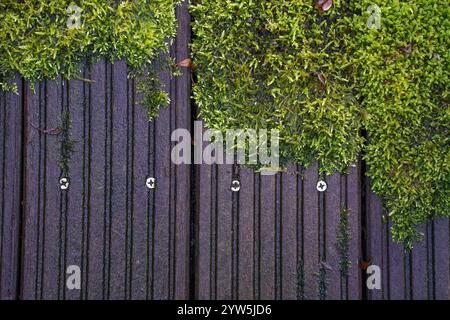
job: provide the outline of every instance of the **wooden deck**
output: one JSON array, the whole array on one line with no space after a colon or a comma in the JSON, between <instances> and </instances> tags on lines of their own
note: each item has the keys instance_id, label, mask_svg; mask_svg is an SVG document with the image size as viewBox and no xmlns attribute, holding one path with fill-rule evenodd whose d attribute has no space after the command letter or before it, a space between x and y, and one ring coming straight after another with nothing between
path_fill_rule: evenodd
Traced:
<instances>
[{"instance_id":1,"label":"wooden deck","mask_svg":"<svg viewBox=\"0 0 450 320\"><path fill-rule=\"evenodd\" d=\"M322 194L316 190L317 167L308 168L303 180L296 173L299 168L290 164L288 172L272 176L261 176L245 168L229 165L175 165L170 161L171 133L176 128L191 129L196 112L190 97L191 73L185 68L182 76L171 80L166 74L162 76L172 100L170 107L163 110L155 122L148 122L145 110L138 105L134 81L127 79L127 66L122 62L113 64L102 62L83 69L83 77L91 79L96 83L60 80L37 84L35 94L18 78L20 95L0 93L0 299L319 299L319 287L326 283L326 299L449 299L449 221L445 219L424 226L425 240L408 253L390 240L389 225L382 223L383 210L378 198L369 191L371 185L364 176L364 166L351 167L348 175L327 176L328 190ZM348 253L351 264L348 278L340 276L339 257L336 246L340 210L344 206L348 207L351 239ZM190 20L186 4L177 9L180 30L171 50L171 55L180 61L189 56ZM357 265L363 257L382 268L382 290L367 290L362 270ZM66 268L71 265L78 265L83 273L81 290L68 290L66 286ZM40 131L58 127L67 114L71 120L70 138ZM75 141L73 153L68 158L68 173L61 170L64 148L71 139ZM235 178L241 182L240 192L231 192L230 185ZM148 189L145 181L152 176L156 179L156 189ZM69 186L63 191L60 185L60 178L68 178ZM326 275L318 276L322 261Z\"/></svg>"}]
</instances>

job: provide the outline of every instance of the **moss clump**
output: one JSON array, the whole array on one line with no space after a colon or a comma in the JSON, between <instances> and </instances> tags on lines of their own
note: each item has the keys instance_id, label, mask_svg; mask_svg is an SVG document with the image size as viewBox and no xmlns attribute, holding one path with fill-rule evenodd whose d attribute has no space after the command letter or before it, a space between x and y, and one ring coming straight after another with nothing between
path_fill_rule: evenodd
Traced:
<instances>
[{"instance_id":1,"label":"moss clump","mask_svg":"<svg viewBox=\"0 0 450 320\"><path fill-rule=\"evenodd\" d=\"M318 287L318 299L321 300L326 300L328 287L327 270L331 269L325 262L321 262L319 266L319 269L317 273L316 272Z\"/></svg>"},{"instance_id":2,"label":"moss clump","mask_svg":"<svg viewBox=\"0 0 450 320\"><path fill-rule=\"evenodd\" d=\"M304 264L303 260L299 260L297 264L297 300L304 300L305 298L305 277Z\"/></svg>"},{"instance_id":3,"label":"moss clump","mask_svg":"<svg viewBox=\"0 0 450 320\"><path fill-rule=\"evenodd\" d=\"M71 134L70 131L72 127L72 123L70 118L70 114L68 110L65 110L62 115L61 123L58 128L60 139L60 155L59 164L61 171L61 177L68 177L70 168L69 164L71 156L74 151L74 147L77 142L71 138Z\"/></svg>"},{"instance_id":4,"label":"moss clump","mask_svg":"<svg viewBox=\"0 0 450 320\"><path fill-rule=\"evenodd\" d=\"M351 238L349 227L349 212L347 208L343 207L340 212L340 219L337 228L337 233L336 246L339 257L339 266L341 277L345 279L349 277L349 271L351 264L349 254L350 256L349 250Z\"/></svg>"},{"instance_id":5,"label":"moss clump","mask_svg":"<svg viewBox=\"0 0 450 320\"><path fill-rule=\"evenodd\" d=\"M31 0L22 1L2 0L0 4L0 89L14 90L13 78L17 72L26 80L32 83L46 79L55 79L60 75L67 79L73 79L79 75L81 63L94 62L100 59L106 59L112 62L123 59L127 62L131 76L140 75L147 79L148 70L153 68L150 62L168 50L166 40L175 37L176 22L174 9L179 0L145 0L123 1L97 0L84 1L62 0L43 1ZM149 108L156 109L162 104L166 104L168 97L164 92L160 91L159 84L150 78L151 87L146 88L154 90Z\"/></svg>"},{"instance_id":6,"label":"moss clump","mask_svg":"<svg viewBox=\"0 0 450 320\"><path fill-rule=\"evenodd\" d=\"M195 20L193 27L196 36L192 47L197 68L198 81L194 87L194 96L207 126L215 129L234 128L249 129L279 129L281 138L280 153L282 160L292 160L305 167L318 160L321 174L345 170L349 164L356 162L358 154L362 151L364 139L360 132L365 129L368 134L364 152L375 192L384 198L393 220L393 237L410 245L418 235L415 227L435 215L450 215L450 164L449 141L450 112L448 106L449 60L449 6L441 0L392 0L334 1L331 10L322 12L314 8L313 1L280 0L275 2L235 0L229 1L203 0L194 2L192 13ZM381 9L381 28L368 28L369 14L366 10L375 4Z\"/></svg>"},{"instance_id":7,"label":"moss clump","mask_svg":"<svg viewBox=\"0 0 450 320\"><path fill-rule=\"evenodd\" d=\"M197 72L198 80L194 88L194 95L202 117L208 127L216 129L279 129L281 145L280 154L282 160L291 159L306 167L319 159L321 172L331 173L336 170L343 170L357 159L363 140L359 135L361 116L353 91L354 73L350 58L342 49L344 35L350 31L340 16L346 12L346 5L339 1L335 3L336 9L326 14L319 13L309 1L226 1L208 0L195 2L192 11L195 21L192 27L196 36L192 46Z\"/></svg>"},{"instance_id":8,"label":"moss clump","mask_svg":"<svg viewBox=\"0 0 450 320\"><path fill-rule=\"evenodd\" d=\"M405 240L408 247L419 237L416 226L435 216L448 216L450 211L450 113L448 96L449 92L449 55L450 23L448 2L431 0L397 1L366 0L354 4L354 11L361 13L353 18L353 25L357 33L356 41L351 44L354 49L357 67L358 91L362 101L362 107L367 113L366 126L369 140L365 152L365 158L369 169L368 174L372 179L373 190L385 199L385 203L393 222L393 237L398 240ZM368 31L365 25L368 14L364 11L371 4L377 4L381 10L381 29Z\"/></svg>"}]
</instances>

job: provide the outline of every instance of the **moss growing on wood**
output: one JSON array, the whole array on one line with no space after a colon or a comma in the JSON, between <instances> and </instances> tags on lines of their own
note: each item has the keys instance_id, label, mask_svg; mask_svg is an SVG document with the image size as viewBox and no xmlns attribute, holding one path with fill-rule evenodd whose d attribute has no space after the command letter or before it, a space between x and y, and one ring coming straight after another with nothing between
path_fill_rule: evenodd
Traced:
<instances>
[{"instance_id":1,"label":"moss growing on wood","mask_svg":"<svg viewBox=\"0 0 450 320\"><path fill-rule=\"evenodd\" d=\"M63 114L60 126L58 127L59 131L60 143L60 155L59 164L61 171L61 177L68 177L70 168L69 164L71 156L73 152L76 141L71 138L70 130L72 126L69 111L65 110Z\"/></svg>"},{"instance_id":2,"label":"moss growing on wood","mask_svg":"<svg viewBox=\"0 0 450 320\"><path fill-rule=\"evenodd\" d=\"M368 132L368 140L364 152L375 192L384 198L393 222L393 237L410 247L419 234L415 227L431 217L450 214L450 110L448 106L449 60L449 3L437 0L391 0L333 1L333 6L325 12L316 9L311 1L282 0L278 1L203 0L194 2L192 13L195 19L193 29L196 36L192 47L197 68L198 81L194 87L194 96L207 126L214 129L237 128L248 129L279 129L281 139L280 154L283 161L292 160L306 167L317 161L320 165L320 172L328 174L334 171L344 171L349 164L354 163L363 147L364 138L360 134L362 128ZM373 28L369 22L373 22L374 6L378 5L381 15L380 28Z\"/></svg>"},{"instance_id":3,"label":"moss growing on wood","mask_svg":"<svg viewBox=\"0 0 450 320\"><path fill-rule=\"evenodd\" d=\"M99 0L82 1L64 0L41 1L31 0L22 1L2 0L0 4L0 89L15 90L13 79L17 72L26 80L32 83L46 79L56 79L59 75L67 79L77 78L80 73L81 64L85 61L95 62L102 58L112 62L122 59L126 61L129 69L130 76L140 76L147 90L153 90L144 101L149 109L149 114L153 116L162 104L167 104L167 94L162 90L156 77L150 76L148 71L153 68L151 62L160 55L168 52L167 39L173 39L176 28L176 22L174 9L179 0L145 0L123 1Z\"/></svg>"},{"instance_id":4,"label":"moss growing on wood","mask_svg":"<svg viewBox=\"0 0 450 320\"><path fill-rule=\"evenodd\" d=\"M221 130L227 128L278 129L280 133L282 160L293 160L306 167L319 159L321 172L331 173L336 170L342 170L355 161L363 140L358 134L361 123L361 117L353 90L354 72L350 57L342 51L344 35L351 31L341 18L346 5L337 1L335 6L340 9L324 14L318 12L310 1L225 1L196 1L191 10L195 19L193 30L196 36L192 45L198 80L194 88L194 95L202 116L208 127Z\"/></svg>"},{"instance_id":5,"label":"moss growing on wood","mask_svg":"<svg viewBox=\"0 0 450 320\"><path fill-rule=\"evenodd\" d=\"M299 260L297 266L297 299L300 300L304 300L305 298L305 277L304 264L303 260Z\"/></svg>"},{"instance_id":6,"label":"moss growing on wood","mask_svg":"<svg viewBox=\"0 0 450 320\"><path fill-rule=\"evenodd\" d=\"M345 279L349 277L349 271L351 264L349 256L349 249L351 237L349 226L349 212L347 208L343 207L340 212L340 218L339 223L337 229L337 237L336 246L339 257L339 268L341 277Z\"/></svg>"},{"instance_id":7,"label":"moss growing on wood","mask_svg":"<svg viewBox=\"0 0 450 320\"><path fill-rule=\"evenodd\" d=\"M319 269L317 273L316 272L318 287L318 299L321 300L325 300L327 297L328 282L327 275L327 270L331 269L329 268L325 262L321 262L319 265Z\"/></svg>"},{"instance_id":8,"label":"moss growing on wood","mask_svg":"<svg viewBox=\"0 0 450 320\"><path fill-rule=\"evenodd\" d=\"M354 49L357 67L358 91L362 101L361 107L367 112L366 126L369 140L365 152L365 157L369 170L368 174L372 179L373 190L383 198L393 224L392 232L395 239L406 241L407 247L411 247L414 240L421 236L415 227L436 216L448 216L450 212L450 154L449 61L450 53L449 46L450 26L448 2L431 0L397 1L366 0L354 4L354 12L360 12L360 16L355 15L352 22L357 34L356 41L350 44ZM377 4L381 10L381 29L368 32L365 26L365 20L369 14L364 11L369 4Z\"/></svg>"}]
</instances>

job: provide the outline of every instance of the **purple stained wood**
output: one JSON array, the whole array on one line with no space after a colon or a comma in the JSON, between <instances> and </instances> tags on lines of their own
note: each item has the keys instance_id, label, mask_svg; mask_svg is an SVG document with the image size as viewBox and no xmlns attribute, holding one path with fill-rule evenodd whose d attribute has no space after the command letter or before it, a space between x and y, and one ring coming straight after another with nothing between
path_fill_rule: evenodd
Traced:
<instances>
[{"instance_id":1,"label":"purple stained wood","mask_svg":"<svg viewBox=\"0 0 450 320\"><path fill-rule=\"evenodd\" d=\"M412 252L412 291L412 299L417 300L423 300L429 298L428 293L428 285L427 262L427 245L426 241L421 241L414 244L414 249ZM426 228L422 225L419 231L426 235Z\"/></svg>"},{"instance_id":2,"label":"purple stained wood","mask_svg":"<svg viewBox=\"0 0 450 320\"><path fill-rule=\"evenodd\" d=\"M238 278L239 290L237 298L242 299L253 299L254 295L253 284L256 277L254 259L255 248L254 241L255 219L254 201L253 203L255 194L254 185L255 173L250 169L240 168L240 177L241 189L239 193L239 211L238 248Z\"/></svg>"},{"instance_id":3,"label":"purple stained wood","mask_svg":"<svg viewBox=\"0 0 450 320\"><path fill-rule=\"evenodd\" d=\"M282 174L281 187L281 232L280 236L281 240L281 272L280 276L282 281L279 289L281 292L281 298L291 300L297 299L297 287L298 277L297 273L298 263L298 221L299 217L298 206L299 201L298 196L296 165L290 164L287 169L287 172Z\"/></svg>"},{"instance_id":4,"label":"purple stained wood","mask_svg":"<svg viewBox=\"0 0 450 320\"><path fill-rule=\"evenodd\" d=\"M20 211L22 190L21 172L22 146L23 139L22 134L22 94L18 95L11 93L0 92L0 299L16 299L18 295L18 284L20 275L19 262ZM22 93L22 84L20 79L17 79L18 88L18 92Z\"/></svg>"},{"instance_id":5,"label":"purple stained wood","mask_svg":"<svg viewBox=\"0 0 450 320\"><path fill-rule=\"evenodd\" d=\"M108 99L107 94L107 86L108 80L106 76L109 69L107 63L103 62L93 65L90 69L90 78L96 81L89 86L89 133L90 131L88 149L90 150L89 173L88 182L90 186L88 190L89 197L86 201L89 212L89 227L87 231L87 246L86 261L84 270L85 274L83 278L84 288L84 298L91 299L106 299L106 295L107 279L106 278L107 266L104 259L106 251L105 244L105 240L107 236L106 227L107 198L109 187L107 183L108 174L107 149L107 143L108 132L107 128L108 110L107 103Z\"/></svg>"},{"instance_id":6,"label":"purple stained wood","mask_svg":"<svg viewBox=\"0 0 450 320\"><path fill-rule=\"evenodd\" d=\"M216 196L217 206L217 215L218 213L216 229L217 235L216 260L217 276L217 294L216 299L232 299L232 257L233 253L232 234L232 193L231 189L232 173L232 165L219 165L217 171L217 192Z\"/></svg>"},{"instance_id":7,"label":"purple stained wood","mask_svg":"<svg viewBox=\"0 0 450 320\"><path fill-rule=\"evenodd\" d=\"M433 251L434 255L433 259L434 265L434 272L435 288L434 299L443 300L450 300L450 268L449 264L450 260L449 253L449 222L448 218L440 218L432 222L434 225L434 244Z\"/></svg>"},{"instance_id":8,"label":"purple stained wood","mask_svg":"<svg viewBox=\"0 0 450 320\"><path fill-rule=\"evenodd\" d=\"M174 287L173 297L176 299L181 299L189 296L189 285L188 281L189 275L188 257L190 254L184 241L189 238L190 226L190 215L186 212L191 210L191 166L184 164L176 167L176 197L175 202L176 206L175 213L174 246L175 253L173 285ZM175 80L176 86L175 95L176 127L190 129L192 120L191 113L192 108L191 103L191 82L192 74L190 69L183 69L180 77ZM177 15L178 25L175 51L176 51L176 60L181 61L190 56L189 46L191 39L190 25L191 21L191 17L189 14L189 1L184 1L176 10ZM178 190L188 190L179 193Z\"/></svg>"},{"instance_id":9,"label":"purple stained wood","mask_svg":"<svg viewBox=\"0 0 450 320\"><path fill-rule=\"evenodd\" d=\"M321 245L326 249L324 259L333 269L327 271L327 299L359 299L361 295L361 280L357 262L360 252L360 240L359 175L356 167L351 173L348 182L356 185L349 186L341 181L347 181L347 177L336 175L327 178L328 188L324 195L323 222L326 231L321 235L319 228L319 194L316 187L318 177L317 166L308 170L304 179L299 175L297 166L290 164L287 168L287 172L273 176L263 176L241 166L233 175L233 167L229 165L208 165L204 164L199 166L198 207L198 240L196 286L199 299L237 298L242 299L294 299L301 298L303 289L307 299L317 299L319 295L318 290L318 276ZM349 255L353 259L347 289L341 287L336 243L340 209L347 198L350 211L349 226L352 237ZM236 178L240 180L241 188L237 193L230 192L231 181ZM234 279L237 258L238 279ZM304 280L304 288L300 288L302 276ZM236 231L239 236L236 244ZM300 267L303 262L303 273Z\"/></svg>"},{"instance_id":10,"label":"purple stained wood","mask_svg":"<svg viewBox=\"0 0 450 320\"><path fill-rule=\"evenodd\" d=\"M357 163L355 167L350 167L348 176L341 177L341 202L342 204L345 197L349 216L348 218L350 235L349 258L350 266L348 280L344 287L346 287L346 298L353 300L357 300L362 298L362 286L361 271L358 265L358 261L361 256L361 240L362 236L361 223L361 168L360 163Z\"/></svg>"},{"instance_id":11,"label":"purple stained wood","mask_svg":"<svg viewBox=\"0 0 450 320\"><path fill-rule=\"evenodd\" d=\"M304 272L305 286L304 288L305 298L309 300L314 300L318 299L319 288L318 287L318 273L321 260L320 254L319 231L319 194L316 188L316 185L318 181L317 164L315 164L306 171L303 184L304 188L303 204L304 216L303 220L304 244Z\"/></svg>"},{"instance_id":12,"label":"purple stained wood","mask_svg":"<svg viewBox=\"0 0 450 320\"><path fill-rule=\"evenodd\" d=\"M406 298L406 283L407 281L405 271L405 254L403 245L397 243L393 241L392 237L389 237L388 245L389 247L389 287L390 299L401 300ZM392 223L389 221L389 228L392 228Z\"/></svg>"},{"instance_id":13,"label":"purple stained wood","mask_svg":"<svg viewBox=\"0 0 450 320\"><path fill-rule=\"evenodd\" d=\"M43 135L44 143L42 149L45 166L42 181L41 188L45 188L42 201L43 202L41 220L42 218L42 244L37 248L42 260L42 284L41 299L54 299L63 298L64 294L64 279L59 269L65 266L59 262L65 261L65 251L63 250L66 243L65 234L66 227L65 220L65 194L60 188L59 180L62 178L61 171L59 167L60 157L60 149L59 136L55 135ZM51 130L58 127L61 122L63 111L63 104L67 104L67 86L63 87L61 80L55 81L48 81L40 85L39 89L42 94L41 99L41 115L43 119L41 128Z\"/></svg>"},{"instance_id":14,"label":"purple stained wood","mask_svg":"<svg viewBox=\"0 0 450 320\"><path fill-rule=\"evenodd\" d=\"M341 276L339 267L340 263L340 258L337 249L338 228L340 220L341 208L344 203L341 203L341 177L339 174L335 174L326 178L328 187L325 194L325 243L325 255L324 259L326 262L332 269L328 271L327 279L329 283L327 291L327 299L334 299L341 298L342 288L341 288L344 284L341 280Z\"/></svg>"},{"instance_id":15,"label":"purple stained wood","mask_svg":"<svg viewBox=\"0 0 450 320\"><path fill-rule=\"evenodd\" d=\"M275 199L276 195L276 180L279 179L279 175L275 176L268 175L260 177L260 209L259 213L260 219L259 223L260 239L260 257L259 261L260 265L260 299L276 299L276 286L275 282L276 270L276 253L275 249L276 245L276 220L277 211Z\"/></svg>"},{"instance_id":16,"label":"purple stained wood","mask_svg":"<svg viewBox=\"0 0 450 320\"><path fill-rule=\"evenodd\" d=\"M382 272L381 283L381 289L369 290L366 285L367 275L365 270L362 271L364 275L363 280L364 290L366 290L368 298L374 300L388 299L389 295L389 285L388 281L389 277L388 250L386 240L387 238L385 233L386 227L383 221L383 211L381 201L372 193L367 189L366 190L365 218L366 222L365 234L367 250L366 257L360 255L359 260L362 261L369 261L373 264L379 266ZM366 188L369 188L370 182L366 178Z\"/></svg>"}]
</instances>

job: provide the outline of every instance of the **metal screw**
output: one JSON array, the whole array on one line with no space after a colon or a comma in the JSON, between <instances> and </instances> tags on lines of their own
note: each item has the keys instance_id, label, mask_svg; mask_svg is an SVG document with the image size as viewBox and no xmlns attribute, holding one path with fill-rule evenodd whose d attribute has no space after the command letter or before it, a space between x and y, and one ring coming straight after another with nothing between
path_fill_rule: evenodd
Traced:
<instances>
[{"instance_id":1,"label":"metal screw","mask_svg":"<svg viewBox=\"0 0 450 320\"><path fill-rule=\"evenodd\" d=\"M319 192L323 192L327 190L327 185L325 181L321 180L317 182L316 188Z\"/></svg>"},{"instance_id":2,"label":"metal screw","mask_svg":"<svg viewBox=\"0 0 450 320\"><path fill-rule=\"evenodd\" d=\"M64 190L68 189L69 185L69 180L66 178L61 178L59 181L60 185L60 189L63 190Z\"/></svg>"},{"instance_id":3,"label":"metal screw","mask_svg":"<svg viewBox=\"0 0 450 320\"><path fill-rule=\"evenodd\" d=\"M237 180L233 180L232 184L231 189L233 192L238 192L240 189L240 182Z\"/></svg>"},{"instance_id":4,"label":"metal screw","mask_svg":"<svg viewBox=\"0 0 450 320\"><path fill-rule=\"evenodd\" d=\"M146 184L147 188L151 189L155 189L156 187L156 179L152 177L151 177L146 180Z\"/></svg>"}]
</instances>

